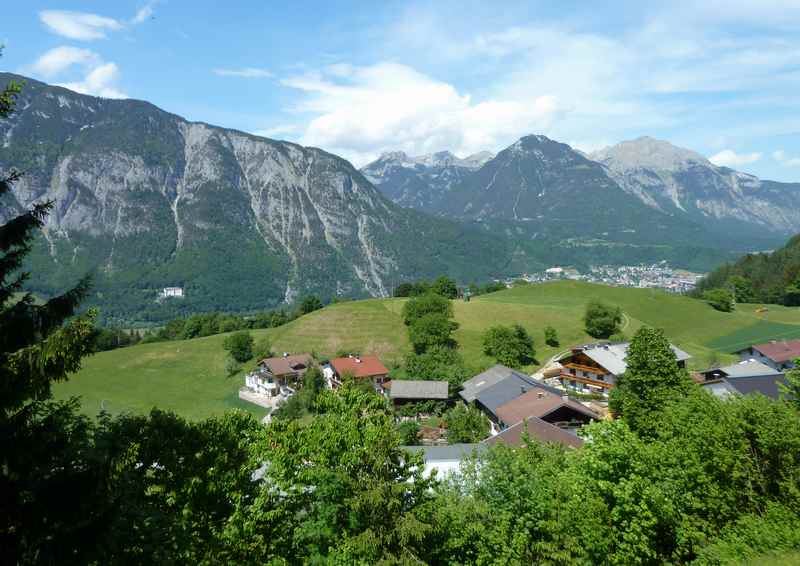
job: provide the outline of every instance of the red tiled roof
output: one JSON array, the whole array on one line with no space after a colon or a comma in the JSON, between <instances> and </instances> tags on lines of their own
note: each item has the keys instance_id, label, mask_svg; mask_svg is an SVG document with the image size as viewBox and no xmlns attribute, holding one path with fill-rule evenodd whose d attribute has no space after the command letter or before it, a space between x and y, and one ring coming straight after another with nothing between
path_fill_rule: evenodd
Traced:
<instances>
[{"instance_id":1,"label":"red tiled roof","mask_svg":"<svg viewBox=\"0 0 800 566\"><path fill-rule=\"evenodd\" d=\"M337 358L331 361L331 364L340 377L346 374L350 374L357 378L365 378L388 375L389 371L376 356L363 356L361 357L352 357Z\"/></svg>"},{"instance_id":2,"label":"red tiled roof","mask_svg":"<svg viewBox=\"0 0 800 566\"><path fill-rule=\"evenodd\" d=\"M776 363L781 363L794 360L796 358L800 357L800 340L794 340L790 341L779 341L755 345L751 347Z\"/></svg>"},{"instance_id":3,"label":"red tiled roof","mask_svg":"<svg viewBox=\"0 0 800 566\"><path fill-rule=\"evenodd\" d=\"M590 418L597 419L597 415L593 412L579 403L570 399L564 400L561 396L541 388L533 388L526 393L502 405L495 410L496 416L508 426L512 426L530 417L541 418L563 406L567 407Z\"/></svg>"}]
</instances>

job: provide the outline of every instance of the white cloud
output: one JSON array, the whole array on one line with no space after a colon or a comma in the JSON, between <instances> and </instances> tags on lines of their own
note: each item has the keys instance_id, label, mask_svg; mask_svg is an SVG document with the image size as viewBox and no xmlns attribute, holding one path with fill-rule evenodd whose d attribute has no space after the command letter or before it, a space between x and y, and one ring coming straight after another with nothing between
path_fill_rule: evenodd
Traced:
<instances>
[{"instance_id":1,"label":"white cloud","mask_svg":"<svg viewBox=\"0 0 800 566\"><path fill-rule=\"evenodd\" d=\"M301 113L311 113L312 117L300 139L301 143L322 147L347 157L359 166L386 149L400 149L412 154L418 154L447 149L463 156L482 150L503 148L527 133L546 131L566 110L555 97L545 94L514 99L494 98L474 103L469 95L460 93L451 85L423 74L410 67L394 63L379 63L371 66L361 67L338 65L320 72L282 79L282 84L306 93L293 111Z\"/></svg>"},{"instance_id":2,"label":"white cloud","mask_svg":"<svg viewBox=\"0 0 800 566\"><path fill-rule=\"evenodd\" d=\"M729 167L737 167L754 163L760 160L763 155L759 152L741 154L737 154L734 150L726 149L710 157L709 161L718 166Z\"/></svg>"},{"instance_id":3,"label":"white cloud","mask_svg":"<svg viewBox=\"0 0 800 566\"><path fill-rule=\"evenodd\" d=\"M115 19L95 14L60 10L42 10L39 14L40 19L52 32L67 38L82 41L88 41L105 38L107 32L121 30L124 26Z\"/></svg>"},{"instance_id":4,"label":"white cloud","mask_svg":"<svg viewBox=\"0 0 800 566\"><path fill-rule=\"evenodd\" d=\"M96 65L100 62L100 57L94 52L88 49L72 47L73 46L59 46L48 51L41 56L31 65L27 69L28 71L42 76L45 78L50 78L59 74L74 65L78 65L85 67Z\"/></svg>"},{"instance_id":5,"label":"white cloud","mask_svg":"<svg viewBox=\"0 0 800 566\"><path fill-rule=\"evenodd\" d=\"M774 160L783 165L789 167L800 167L800 157L792 157L788 156L784 150L776 150L772 155Z\"/></svg>"},{"instance_id":6,"label":"white cloud","mask_svg":"<svg viewBox=\"0 0 800 566\"><path fill-rule=\"evenodd\" d=\"M114 85L119 77L119 71L116 64L109 62L100 65L91 70L82 80L75 82L60 83L58 85L80 93L107 98L125 98L128 96Z\"/></svg>"},{"instance_id":7,"label":"white cloud","mask_svg":"<svg viewBox=\"0 0 800 566\"><path fill-rule=\"evenodd\" d=\"M153 16L154 12L153 6L155 2L150 2L139 9L131 20L131 24L137 25L142 23L152 16Z\"/></svg>"},{"instance_id":8,"label":"white cloud","mask_svg":"<svg viewBox=\"0 0 800 566\"><path fill-rule=\"evenodd\" d=\"M226 76L242 78L269 78L273 76L273 73L265 69L250 67L245 67L243 68L237 68L233 69L227 68L217 68L213 69L213 73L219 76Z\"/></svg>"}]
</instances>

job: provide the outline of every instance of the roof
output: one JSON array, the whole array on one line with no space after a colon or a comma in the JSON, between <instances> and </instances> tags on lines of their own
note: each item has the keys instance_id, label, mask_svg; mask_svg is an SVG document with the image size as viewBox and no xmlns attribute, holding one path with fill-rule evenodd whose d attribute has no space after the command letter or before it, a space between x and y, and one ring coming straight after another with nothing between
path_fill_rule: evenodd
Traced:
<instances>
[{"instance_id":1,"label":"roof","mask_svg":"<svg viewBox=\"0 0 800 566\"><path fill-rule=\"evenodd\" d=\"M449 397L448 390L448 382L444 381L404 380L395 380L391 382L390 397L393 399L446 399Z\"/></svg>"},{"instance_id":2,"label":"roof","mask_svg":"<svg viewBox=\"0 0 800 566\"><path fill-rule=\"evenodd\" d=\"M357 378L363 378L386 375L389 371L376 356L362 356L360 357L350 357L336 358L330 362L339 376L346 374L351 374Z\"/></svg>"},{"instance_id":3,"label":"roof","mask_svg":"<svg viewBox=\"0 0 800 566\"><path fill-rule=\"evenodd\" d=\"M614 344L590 344L576 348L582 352L608 371L615 375L620 375L625 372L627 368L627 364L625 360L630 342L623 342ZM670 344L670 347L676 355L677 361L685 361L692 357L689 354Z\"/></svg>"},{"instance_id":4,"label":"roof","mask_svg":"<svg viewBox=\"0 0 800 566\"><path fill-rule=\"evenodd\" d=\"M259 364L264 366L273 374L279 376L289 374L307 369L313 362L313 357L307 353L291 355L277 357L267 358L260 361ZM301 364L302 368L299 367Z\"/></svg>"},{"instance_id":5,"label":"roof","mask_svg":"<svg viewBox=\"0 0 800 566\"><path fill-rule=\"evenodd\" d=\"M475 400L482 405L486 410L494 414L497 408L519 397L537 386L537 382L532 378L522 375L514 374L479 392Z\"/></svg>"},{"instance_id":6,"label":"roof","mask_svg":"<svg viewBox=\"0 0 800 566\"><path fill-rule=\"evenodd\" d=\"M536 417L530 417L524 421L521 421L496 435L483 441L487 446L494 446L500 443L515 447L523 446L523 437L527 430L528 438L544 443L555 443L571 448L577 448L583 445L584 441L574 433L560 428Z\"/></svg>"},{"instance_id":7,"label":"roof","mask_svg":"<svg viewBox=\"0 0 800 566\"><path fill-rule=\"evenodd\" d=\"M436 446L404 446L403 448L411 452L423 452L425 462L436 461L459 461L471 456L475 453L483 452L486 448L485 444L480 443L476 444L459 444Z\"/></svg>"},{"instance_id":8,"label":"roof","mask_svg":"<svg viewBox=\"0 0 800 566\"><path fill-rule=\"evenodd\" d=\"M715 372L720 372L724 373L726 377L749 377L768 376L772 375L779 376L783 375L773 368L762 363L756 360L747 360L735 364L705 371L704 374Z\"/></svg>"},{"instance_id":9,"label":"roof","mask_svg":"<svg viewBox=\"0 0 800 566\"><path fill-rule=\"evenodd\" d=\"M535 388L522 395L498 407L495 412L498 418L507 425L513 425L530 417L542 418L562 407L567 407L589 418L598 419L598 415L581 404L571 399L566 399L560 394L555 394L540 388Z\"/></svg>"},{"instance_id":10,"label":"roof","mask_svg":"<svg viewBox=\"0 0 800 566\"><path fill-rule=\"evenodd\" d=\"M781 363L791 361L800 356L800 340L793 340L789 341L775 341L764 344L758 344L750 347L759 352L766 357L777 363ZM744 350L750 349L746 347Z\"/></svg>"},{"instance_id":11,"label":"roof","mask_svg":"<svg viewBox=\"0 0 800 566\"><path fill-rule=\"evenodd\" d=\"M525 379L531 379L525 375L501 364L497 364L483 372L469 379L462 384L462 390L459 394L468 403L474 401L478 393L486 389L495 385L499 382L515 375Z\"/></svg>"},{"instance_id":12,"label":"roof","mask_svg":"<svg viewBox=\"0 0 800 566\"><path fill-rule=\"evenodd\" d=\"M759 393L773 399L778 399L780 395L779 383L786 385L787 381L782 373L777 375L757 376L730 377L709 381L702 385L716 395L724 389L729 392L733 390L737 393L744 395Z\"/></svg>"}]
</instances>

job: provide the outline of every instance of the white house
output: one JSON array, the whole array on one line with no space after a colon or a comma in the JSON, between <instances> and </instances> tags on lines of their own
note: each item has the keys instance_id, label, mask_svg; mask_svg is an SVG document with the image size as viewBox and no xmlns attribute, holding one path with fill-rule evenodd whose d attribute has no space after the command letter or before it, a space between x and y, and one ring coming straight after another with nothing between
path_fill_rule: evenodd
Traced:
<instances>
[{"instance_id":1,"label":"white house","mask_svg":"<svg viewBox=\"0 0 800 566\"><path fill-rule=\"evenodd\" d=\"M180 298L184 298L184 292L182 287L165 287L162 291L160 296L163 298L173 298L171 297Z\"/></svg>"}]
</instances>

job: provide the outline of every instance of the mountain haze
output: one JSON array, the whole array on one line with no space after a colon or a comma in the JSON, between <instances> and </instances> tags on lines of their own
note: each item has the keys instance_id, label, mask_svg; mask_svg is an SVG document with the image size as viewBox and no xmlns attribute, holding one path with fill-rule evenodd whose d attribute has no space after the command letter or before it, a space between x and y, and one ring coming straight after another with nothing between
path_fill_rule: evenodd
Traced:
<instances>
[{"instance_id":1,"label":"mountain haze","mask_svg":"<svg viewBox=\"0 0 800 566\"><path fill-rule=\"evenodd\" d=\"M100 99L27 79L15 113L0 125L0 171L18 168L26 172L0 207L1 222L36 201L50 199L56 202L32 257L40 277L32 282L34 289L46 294L68 285L87 270L96 272L94 302L104 305L109 317L157 319L172 315L166 309L246 311L280 305L312 292L324 296L386 296L399 280L446 273L458 278L484 278L503 270L509 251L500 239L399 207L386 200L350 163L324 151L185 120L142 101ZM165 286L184 286L188 298L165 305L156 304L157 293ZM0 73L0 82L22 78Z\"/></svg>"}]
</instances>

